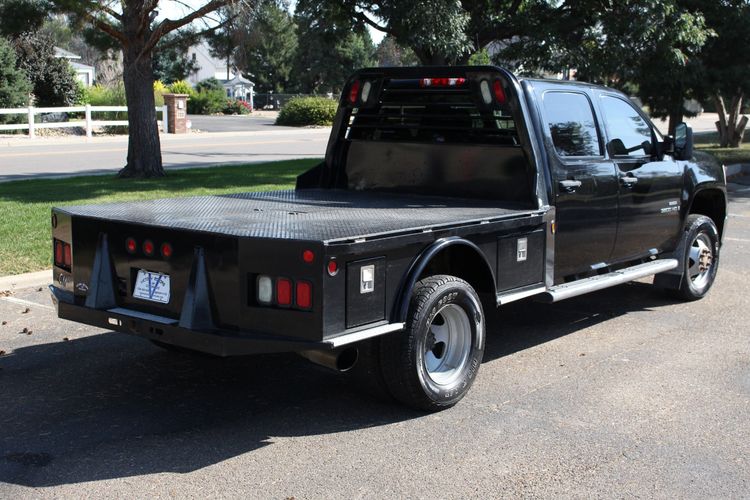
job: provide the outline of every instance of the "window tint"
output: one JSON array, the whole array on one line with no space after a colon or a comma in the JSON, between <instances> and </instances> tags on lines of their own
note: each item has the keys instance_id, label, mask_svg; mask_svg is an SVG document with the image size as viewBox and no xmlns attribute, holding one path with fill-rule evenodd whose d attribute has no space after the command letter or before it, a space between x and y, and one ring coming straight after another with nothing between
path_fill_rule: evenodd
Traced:
<instances>
[{"instance_id":1,"label":"window tint","mask_svg":"<svg viewBox=\"0 0 750 500\"><path fill-rule=\"evenodd\" d=\"M652 151L652 136L651 129L644 119L637 112L630 103L618 98L603 95L602 102L606 124L610 140L607 146L611 156L633 156L638 157L651 155Z\"/></svg>"},{"instance_id":2,"label":"window tint","mask_svg":"<svg viewBox=\"0 0 750 500\"><path fill-rule=\"evenodd\" d=\"M560 92L547 92L544 96L544 103L545 113L555 148L560 156L596 156L601 155L600 143L590 102L586 96L578 93Z\"/></svg>"}]
</instances>

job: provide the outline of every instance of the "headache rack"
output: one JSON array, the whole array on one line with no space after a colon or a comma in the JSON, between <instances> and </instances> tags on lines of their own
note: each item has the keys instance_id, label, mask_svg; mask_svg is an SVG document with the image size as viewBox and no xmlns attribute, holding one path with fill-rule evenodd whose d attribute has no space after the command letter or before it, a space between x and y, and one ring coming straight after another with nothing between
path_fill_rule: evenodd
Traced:
<instances>
[{"instance_id":1,"label":"headache rack","mask_svg":"<svg viewBox=\"0 0 750 500\"><path fill-rule=\"evenodd\" d=\"M389 74L398 71L385 69L380 75L363 73L349 83L349 91L344 93L345 102L351 109L346 126L345 137L350 140L432 143L462 143L513 146L519 146L519 140L510 100L507 80L500 73L478 67L476 71L454 70L455 75L444 76L446 69L435 70L435 76L405 77Z\"/></svg>"}]
</instances>

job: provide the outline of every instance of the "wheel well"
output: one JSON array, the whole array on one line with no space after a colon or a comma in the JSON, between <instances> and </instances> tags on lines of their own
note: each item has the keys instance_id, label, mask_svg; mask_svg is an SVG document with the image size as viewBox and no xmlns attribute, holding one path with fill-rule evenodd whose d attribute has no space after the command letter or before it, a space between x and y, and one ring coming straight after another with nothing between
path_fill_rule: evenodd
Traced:
<instances>
[{"instance_id":1,"label":"wheel well","mask_svg":"<svg viewBox=\"0 0 750 500\"><path fill-rule=\"evenodd\" d=\"M493 274L483 255L473 248L466 245L454 245L446 248L434 256L419 276L420 280L431 275L444 274L451 275L462 279L469 283L478 294L492 294L493 298L495 293L495 282Z\"/></svg>"},{"instance_id":2,"label":"wheel well","mask_svg":"<svg viewBox=\"0 0 750 500\"><path fill-rule=\"evenodd\" d=\"M726 214L726 200L723 192L717 189L707 189L696 193L690 208L689 214L700 214L710 217L714 222L718 229L720 237L722 236Z\"/></svg>"}]
</instances>

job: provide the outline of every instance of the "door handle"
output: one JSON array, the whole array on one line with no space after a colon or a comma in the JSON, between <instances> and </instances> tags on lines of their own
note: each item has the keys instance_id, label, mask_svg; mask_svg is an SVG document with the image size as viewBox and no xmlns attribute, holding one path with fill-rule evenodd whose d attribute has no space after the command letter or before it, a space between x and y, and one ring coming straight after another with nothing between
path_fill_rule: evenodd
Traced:
<instances>
[{"instance_id":1,"label":"door handle","mask_svg":"<svg viewBox=\"0 0 750 500\"><path fill-rule=\"evenodd\" d=\"M582 186L582 182L578 180L567 179L569 180L565 180L559 181L560 188L566 192L571 193L576 191L576 189Z\"/></svg>"},{"instance_id":2,"label":"door handle","mask_svg":"<svg viewBox=\"0 0 750 500\"><path fill-rule=\"evenodd\" d=\"M638 182L638 178L631 173L626 174L620 177L620 180L623 185L627 187L631 187Z\"/></svg>"}]
</instances>

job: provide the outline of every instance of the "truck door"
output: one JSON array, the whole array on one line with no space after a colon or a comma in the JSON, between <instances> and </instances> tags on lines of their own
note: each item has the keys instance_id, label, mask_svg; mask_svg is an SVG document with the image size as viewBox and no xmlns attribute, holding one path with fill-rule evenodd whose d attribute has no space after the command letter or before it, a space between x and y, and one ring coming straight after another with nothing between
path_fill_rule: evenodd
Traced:
<instances>
[{"instance_id":1,"label":"truck door","mask_svg":"<svg viewBox=\"0 0 750 500\"><path fill-rule=\"evenodd\" d=\"M625 97L612 94L601 94L600 100L607 137L607 150L616 166L619 179L618 214L617 234L612 258L613 262L632 260L647 255L654 250L658 252L670 250L679 232L680 220L680 196L682 185L683 164L666 155L662 160L657 158L655 146L658 133L637 108Z\"/></svg>"},{"instance_id":2,"label":"truck door","mask_svg":"<svg viewBox=\"0 0 750 500\"><path fill-rule=\"evenodd\" d=\"M546 144L552 172L556 211L555 264L555 282L560 282L566 276L590 271L598 264L608 261L615 241L618 185L614 165L604 156L602 136L598 128L590 99L586 93L567 89L563 90L548 90L542 94L543 120L546 124Z\"/></svg>"}]
</instances>

